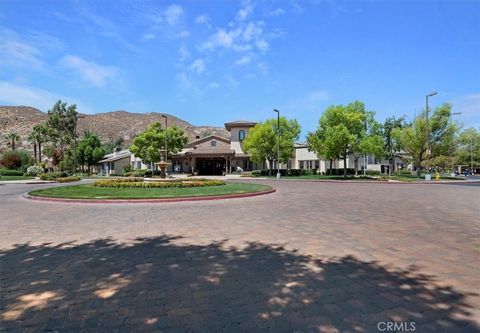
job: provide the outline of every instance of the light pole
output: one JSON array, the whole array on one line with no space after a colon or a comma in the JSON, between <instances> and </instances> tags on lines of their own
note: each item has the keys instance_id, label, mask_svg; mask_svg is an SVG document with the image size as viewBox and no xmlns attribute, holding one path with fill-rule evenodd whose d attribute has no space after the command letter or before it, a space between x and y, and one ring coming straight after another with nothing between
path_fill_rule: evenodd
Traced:
<instances>
[{"instance_id":1,"label":"light pole","mask_svg":"<svg viewBox=\"0 0 480 333\"><path fill-rule=\"evenodd\" d=\"M81 118L85 118L85 116L83 116L75 115L74 120L74 174L76 174L77 170L76 150L77 144L77 120Z\"/></svg>"},{"instance_id":2,"label":"light pole","mask_svg":"<svg viewBox=\"0 0 480 333\"><path fill-rule=\"evenodd\" d=\"M431 93L426 95L426 121L427 125L426 142L426 153L427 157L426 164L426 171L427 173L425 177L426 180L431 180L431 175L429 172L429 161L430 153L429 141L430 131L428 113L429 115L428 98L438 94L438 92L433 92Z\"/></svg>"},{"instance_id":3,"label":"light pole","mask_svg":"<svg viewBox=\"0 0 480 333\"><path fill-rule=\"evenodd\" d=\"M276 178L279 179L280 179L281 176L280 171L280 111L276 109L272 110L277 113L277 173Z\"/></svg>"},{"instance_id":4,"label":"light pole","mask_svg":"<svg viewBox=\"0 0 480 333\"><path fill-rule=\"evenodd\" d=\"M454 166L455 156L455 148L454 137L452 137L452 152L451 150L452 157L451 176L455 176ZM453 116L463 114L460 112L454 112L450 114L450 122L452 126L453 124Z\"/></svg>"}]
</instances>

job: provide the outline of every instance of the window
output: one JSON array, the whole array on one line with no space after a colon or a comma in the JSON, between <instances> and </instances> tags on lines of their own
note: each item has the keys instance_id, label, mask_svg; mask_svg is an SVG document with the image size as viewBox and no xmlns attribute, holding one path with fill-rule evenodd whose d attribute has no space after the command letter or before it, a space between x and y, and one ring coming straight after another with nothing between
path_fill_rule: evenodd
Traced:
<instances>
[{"instance_id":1,"label":"window","mask_svg":"<svg viewBox=\"0 0 480 333\"><path fill-rule=\"evenodd\" d=\"M217 142L215 141L211 141L211 147L216 147L217 146Z\"/></svg>"},{"instance_id":2,"label":"window","mask_svg":"<svg viewBox=\"0 0 480 333\"><path fill-rule=\"evenodd\" d=\"M243 141L245 138L245 132L244 130L240 130L239 133L239 141Z\"/></svg>"}]
</instances>

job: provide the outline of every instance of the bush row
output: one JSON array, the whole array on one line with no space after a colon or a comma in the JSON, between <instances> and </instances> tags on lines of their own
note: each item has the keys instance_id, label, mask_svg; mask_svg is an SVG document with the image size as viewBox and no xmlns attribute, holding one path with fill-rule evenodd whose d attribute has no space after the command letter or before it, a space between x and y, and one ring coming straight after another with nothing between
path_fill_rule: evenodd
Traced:
<instances>
[{"instance_id":1,"label":"bush row","mask_svg":"<svg viewBox=\"0 0 480 333\"><path fill-rule=\"evenodd\" d=\"M279 169L281 176L293 176L310 175L314 175L316 174L316 170L299 169ZM277 171L277 169L271 170L267 169L264 169L260 170L253 170L251 173L252 176L263 176L276 175Z\"/></svg>"},{"instance_id":2,"label":"bush row","mask_svg":"<svg viewBox=\"0 0 480 333\"><path fill-rule=\"evenodd\" d=\"M55 180L60 183L72 182L81 180L81 177L79 176L68 176L66 177L60 177Z\"/></svg>"},{"instance_id":3,"label":"bush row","mask_svg":"<svg viewBox=\"0 0 480 333\"><path fill-rule=\"evenodd\" d=\"M182 188L195 187L218 186L225 185L225 182L222 180L191 180L169 181L152 181L148 182L130 181L123 181L118 179L116 180L100 180L95 182L96 187L123 188Z\"/></svg>"},{"instance_id":4,"label":"bush row","mask_svg":"<svg viewBox=\"0 0 480 333\"><path fill-rule=\"evenodd\" d=\"M0 176L21 176L23 175L23 171L19 170L5 169L0 169Z\"/></svg>"},{"instance_id":5,"label":"bush row","mask_svg":"<svg viewBox=\"0 0 480 333\"><path fill-rule=\"evenodd\" d=\"M71 176L71 173L64 171L57 171L59 172L54 172L44 173L40 174L40 178L41 180L54 181L58 179L58 178L62 178Z\"/></svg>"}]
</instances>

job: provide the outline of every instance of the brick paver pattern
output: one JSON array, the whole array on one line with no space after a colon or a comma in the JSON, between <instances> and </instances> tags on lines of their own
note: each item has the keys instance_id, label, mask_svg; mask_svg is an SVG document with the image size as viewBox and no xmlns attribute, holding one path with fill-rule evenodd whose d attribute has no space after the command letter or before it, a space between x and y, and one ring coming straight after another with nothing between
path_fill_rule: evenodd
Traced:
<instances>
[{"instance_id":1,"label":"brick paver pattern","mask_svg":"<svg viewBox=\"0 0 480 333\"><path fill-rule=\"evenodd\" d=\"M260 197L231 200L158 204L82 204L39 202L23 199L21 194L31 189L48 185L0 185L0 243L1 255L0 332L72 331L124 332L380 332L388 322L415 326L415 332L480 332L480 261L480 187L453 185L344 184L291 181L262 181L278 188L275 194Z\"/></svg>"}]
</instances>

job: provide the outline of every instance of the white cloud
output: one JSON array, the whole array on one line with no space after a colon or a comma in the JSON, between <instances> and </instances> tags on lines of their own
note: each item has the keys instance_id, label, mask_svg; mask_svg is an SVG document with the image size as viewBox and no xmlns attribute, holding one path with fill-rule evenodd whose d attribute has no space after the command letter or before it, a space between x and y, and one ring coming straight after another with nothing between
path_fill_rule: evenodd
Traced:
<instances>
[{"instance_id":1,"label":"white cloud","mask_svg":"<svg viewBox=\"0 0 480 333\"><path fill-rule=\"evenodd\" d=\"M5 30L0 31L0 54L2 55L0 58L0 64L39 69L43 68L44 64L41 58L41 52L31 44L24 40L20 39L16 33L12 31L4 29Z\"/></svg>"},{"instance_id":2,"label":"white cloud","mask_svg":"<svg viewBox=\"0 0 480 333\"><path fill-rule=\"evenodd\" d=\"M269 74L268 67L267 63L263 62L261 62L257 64L257 66L260 72L263 76L268 76Z\"/></svg>"},{"instance_id":3,"label":"white cloud","mask_svg":"<svg viewBox=\"0 0 480 333\"><path fill-rule=\"evenodd\" d=\"M190 70L194 71L198 74L202 74L205 70L205 64L203 60L201 59L197 59L196 58L189 68Z\"/></svg>"},{"instance_id":4,"label":"white cloud","mask_svg":"<svg viewBox=\"0 0 480 333\"><path fill-rule=\"evenodd\" d=\"M236 79L229 75L228 74L225 78L228 84L229 85L234 88L236 88L239 84L239 83Z\"/></svg>"},{"instance_id":5,"label":"white cloud","mask_svg":"<svg viewBox=\"0 0 480 333\"><path fill-rule=\"evenodd\" d=\"M106 82L116 76L117 72L116 68L112 66L105 66L99 65L93 62L86 61L80 57L73 55L67 55L60 60L60 64L70 69L79 75L83 80L92 85L96 87L103 87L108 83Z\"/></svg>"},{"instance_id":6,"label":"white cloud","mask_svg":"<svg viewBox=\"0 0 480 333\"><path fill-rule=\"evenodd\" d=\"M252 59L252 55L246 55L242 57L235 62L235 65L242 66L242 65L246 65L250 63Z\"/></svg>"},{"instance_id":7,"label":"white cloud","mask_svg":"<svg viewBox=\"0 0 480 333\"><path fill-rule=\"evenodd\" d=\"M178 5L174 4L175 5L171 5L164 11L163 16L166 22L170 25L176 25L180 20L183 15L184 12L182 7Z\"/></svg>"},{"instance_id":8,"label":"white cloud","mask_svg":"<svg viewBox=\"0 0 480 333\"><path fill-rule=\"evenodd\" d=\"M206 50L213 50L221 48L230 49L240 52L249 51L253 49L256 49L262 52L266 52L269 48L269 44L263 35L263 22L250 22L248 23L232 29L225 29L219 28L216 32L209 36L208 40L201 45L201 49Z\"/></svg>"},{"instance_id":9,"label":"white cloud","mask_svg":"<svg viewBox=\"0 0 480 333\"><path fill-rule=\"evenodd\" d=\"M254 5L249 1L245 1L242 8L241 7L237 13L237 19L241 21L246 20L248 16L249 16L253 13L254 9Z\"/></svg>"},{"instance_id":10,"label":"white cloud","mask_svg":"<svg viewBox=\"0 0 480 333\"><path fill-rule=\"evenodd\" d=\"M151 40L155 39L156 35L152 33L146 33L142 35L142 40L145 41Z\"/></svg>"},{"instance_id":11,"label":"white cloud","mask_svg":"<svg viewBox=\"0 0 480 333\"><path fill-rule=\"evenodd\" d=\"M320 90L316 90L310 93L308 97L308 100L313 103L317 102L321 102L326 101L330 99L330 94L328 91L319 89Z\"/></svg>"},{"instance_id":12,"label":"white cloud","mask_svg":"<svg viewBox=\"0 0 480 333\"><path fill-rule=\"evenodd\" d=\"M187 38L191 35L189 31L185 30L179 32L174 34L174 38L180 39L183 38Z\"/></svg>"},{"instance_id":13,"label":"white cloud","mask_svg":"<svg viewBox=\"0 0 480 333\"><path fill-rule=\"evenodd\" d=\"M216 82L212 82L208 84L207 87L209 89L218 89L220 86L221 85Z\"/></svg>"},{"instance_id":14,"label":"white cloud","mask_svg":"<svg viewBox=\"0 0 480 333\"><path fill-rule=\"evenodd\" d=\"M280 16L284 14L286 12L281 8L276 8L276 9L266 12L266 14L265 15L270 17L275 16Z\"/></svg>"},{"instance_id":15,"label":"white cloud","mask_svg":"<svg viewBox=\"0 0 480 333\"><path fill-rule=\"evenodd\" d=\"M206 15L200 15L195 18L195 23L202 25L204 25L208 28L211 28L211 23L210 18Z\"/></svg>"},{"instance_id":16,"label":"white cloud","mask_svg":"<svg viewBox=\"0 0 480 333\"><path fill-rule=\"evenodd\" d=\"M192 82L190 78L187 73L183 72L181 72L177 74L177 79L180 83L183 86L187 88L191 87L192 86Z\"/></svg>"},{"instance_id":17,"label":"white cloud","mask_svg":"<svg viewBox=\"0 0 480 333\"><path fill-rule=\"evenodd\" d=\"M0 102L12 105L21 105L35 107L41 110L45 111L51 108L59 99L70 104L77 104L78 111L84 113L92 113L92 110L74 98L64 96L41 89L36 88L4 81L0 81Z\"/></svg>"},{"instance_id":18,"label":"white cloud","mask_svg":"<svg viewBox=\"0 0 480 333\"><path fill-rule=\"evenodd\" d=\"M457 97L452 100L452 112L461 112L461 115L457 116L461 123L463 123L465 127L480 127L480 91L479 93L475 93Z\"/></svg>"},{"instance_id":19,"label":"white cloud","mask_svg":"<svg viewBox=\"0 0 480 333\"><path fill-rule=\"evenodd\" d=\"M178 51L179 57L180 57L179 60L182 61L183 61L189 58L190 57L190 53L185 45L181 45Z\"/></svg>"}]
</instances>

